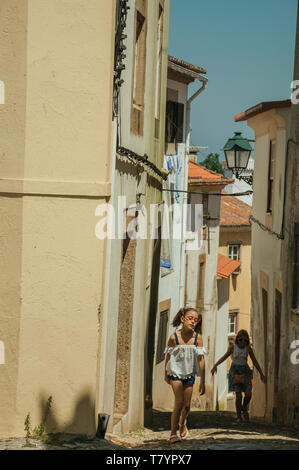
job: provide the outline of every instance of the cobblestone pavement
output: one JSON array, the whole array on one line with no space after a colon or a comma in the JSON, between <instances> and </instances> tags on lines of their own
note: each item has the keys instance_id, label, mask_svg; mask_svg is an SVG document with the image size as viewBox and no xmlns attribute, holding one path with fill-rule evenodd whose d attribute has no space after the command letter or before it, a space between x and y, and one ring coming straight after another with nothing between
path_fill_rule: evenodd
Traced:
<instances>
[{"instance_id":1,"label":"cobblestone pavement","mask_svg":"<svg viewBox=\"0 0 299 470\"><path fill-rule=\"evenodd\" d=\"M235 414L230 412L214 412L192 411L188 419L189 437L185 440L175 444L169 442L171 412L161 412L154 410L153 425L149 428L144 428L120 435L106 433L106 439L88 439L81 436L67 435L58 435L52 436L44 442L39 440L30 439L28 444L25 438L0 440L0 450L17 450L130 450L183 450L234 449L299 450L299 430L283 426L269 425L255 421L240 424L236 423Z\"/></svg>"},{"instance_id":2,"label":"cobblestone pavement","mask_svg":"<svg viewBox=\"0 0 299 470\"><path fill-rule=\"evenodd\" d=\"M189 437L181 442L173 444L169 442L171 412L160 412L154 411L153 428L142 429L122 435L106 435L115 443L132 449L141 450L185 450L192 449L196 450L221 449L250 449L281 450L286 449L299 450L299 429L295 429L282 426L267 425L259 422L237 423L235 413L227 412L209 412L199 411L191 412L188 419Z\"/></svg>"},{"instance_id":3,"label":"cobblestone pavement","mask_svg":"<svg viewBox=\"0 0 299 470\"><path fill-rule=\"evenodd\" d=\"M119 444L116 444L110 440L97 438L91 439L77 437L73 435L68 435L64 434L59 436L51 436L45 441L30 438L26 443L26 438L4 439L0 440L0 450L126 450L127 448Z\"/></svg>"}]
</instances>

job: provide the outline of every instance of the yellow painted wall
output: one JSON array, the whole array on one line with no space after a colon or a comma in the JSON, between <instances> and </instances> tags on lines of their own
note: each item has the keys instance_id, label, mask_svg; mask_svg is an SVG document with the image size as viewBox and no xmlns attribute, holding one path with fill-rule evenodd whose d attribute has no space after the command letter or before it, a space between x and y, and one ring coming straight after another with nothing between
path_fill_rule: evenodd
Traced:
<instances>
[{"instance_id":1,"label":"yellow painted wall","mask_svg":"<svg viewBox=\"0 0 299 470\"><path fill-rule=\"evenodd\" d=\"M239 310L240 314L239 318L240 320L238 329L245 329L250 333L250 319L251 297L251 232L249 231L244 232L238 231L225 232L220 229L219 253L228 257L228 243L237 242L241 242L241 271L239 274L230 276L229 296L229 310Z\"/></svg>"},{"instance_id":2,"label":"yellow painted wall","mask_svg":"<svg viewBox=\"0 0 299 470\"><path fill-rule=\"evenodd\" d=\"M6 104L0 107L0 134L1 138L0 181L1 244L0 305L1 328L0 339L5 345L6 360L0 371L1 406L0 437L24 436L24 421L29 411L33 427L40 424L46 400L52 394L53 402L49 431L94 434L97 425L99 357L99 305L103 306L103 285L105 273L105 243L95 237L95 208L110 196L112 131L112 84L114 44L114 1L90 0L3 0L1 4L0 27L0 60L1 80L6 84Z\"/></svg>"},{"instance_id":3,"label":"yellow painted wall","mask_svg":"<svg viewBox=\"0 0 299 470\"><path fill-rule=\"evenodd\" d=\"M219 253L228 257L228 243L241 242L241 270L239 274L230 276L229 287L229 311L235 310L239 310L238 321L238 330L244 329L248 331L250 338L251 338L250 314L251 308L251 231L239 231L232 229L233 230L228 232L226 228L225 231L220 230L219 249ZM231 365L231 357L229 357L227 361L227 368L229 369ZM250 367L252 367L252 363L249 357L248 363Z\"/></svg>"}]
</instances>

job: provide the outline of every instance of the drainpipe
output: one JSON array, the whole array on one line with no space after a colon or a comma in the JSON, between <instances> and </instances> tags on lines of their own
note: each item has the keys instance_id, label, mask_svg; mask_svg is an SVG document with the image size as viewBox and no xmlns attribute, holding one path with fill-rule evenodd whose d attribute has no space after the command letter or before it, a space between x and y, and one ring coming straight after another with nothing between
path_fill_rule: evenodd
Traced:
<instances>
[{"instance_id":1,"label":"drainpipe","mask_svg":"<svg viewBox=\"0 0 299 470\"><path fill-rule=\"evenodd\" d=\"M189 154L190 134L191 128L190 130L190 125L191 105L192 101L197 98L197 97L206 87L207 81L209 80L201 78L202 79L198 78L198 80L203 83L202 84L201 88L196 91L187 101L186 118L186 134L185 132L186 138L186 150L188 150L188 154Z\"/></svg>"},{"instance_id":2,"label":"drainpipe","mask_svg":"<svg viewBox=\"0 0 299 470\"><path fill-rule=\"evenodd\" d=\"M184 189L188 189L188 166L189 158L190 136L191 129L190 126L191 104L197 97L206 87L208 80L202 76L197 78L203 85L187 100L186 111L185 136L185 156L183 164L183 184ZM183 261L185 262L185 248L184 229L186 221L186 210L183 209L183 213L182 215L183 219L181 229L181 245L180 268L180 293L179 297L180 301L180 306L183 307L185 299L184 298L184 288L185 266L182 266ZM188 193L183 193L183 208L186 207L187 202L188 198Z\"/></svg>"}]
</instances>

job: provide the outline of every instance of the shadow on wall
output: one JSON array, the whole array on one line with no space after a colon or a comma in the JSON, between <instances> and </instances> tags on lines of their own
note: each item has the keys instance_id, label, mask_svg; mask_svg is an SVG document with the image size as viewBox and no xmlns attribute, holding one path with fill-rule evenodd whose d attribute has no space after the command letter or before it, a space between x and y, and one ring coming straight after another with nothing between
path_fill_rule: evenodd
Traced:
<instances>
[{"instance_id":1,"label":"shadow on wall","mask_svg":"<svg viewBox=\"0 0 299 470\"><path fill-rule=\"evenodd\" d=\"M71 419L68 421L62 422L62 420L57 418L57 404L55 401L55 395L53 395L53 402L48 416L46 422L46 429L47 433L52 434L57 433L72 434L92 436L96 435L96 427L97 425L95 417L95 406L94 399L92 399L93 394L89 391L85 391L73 406L73 413ZM39 399L40 421L43 420L47 406L48 396L42 394ZM41 423L32 423L33 427L40 424Z\"/></svg>"}]
</instances>

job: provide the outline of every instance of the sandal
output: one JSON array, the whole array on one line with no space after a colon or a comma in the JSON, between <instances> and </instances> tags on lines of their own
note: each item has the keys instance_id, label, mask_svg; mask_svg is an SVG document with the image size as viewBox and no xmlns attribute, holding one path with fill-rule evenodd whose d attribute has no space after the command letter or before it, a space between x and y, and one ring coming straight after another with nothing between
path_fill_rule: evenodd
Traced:
<instances>
[{"instance_id":1,"label":"sandal","mask_svg":"<svg viewBox=\"0 0 299 470\"><path fill-rule=\"evenodd\" d=\"M178 434L172 434L170 437L170 443L174 444L175 443L180 442L181 439L176 435Z\"/></svg>"},{"instance_id":2,"label":"sandal","mask_svg":"<svg viewBox=\"0 0 299 470\"><path fill-rule=\"evenodd\" d=\"M247 410L242 410L242 415L243 413L244 420L248 422L249 420L249 414Z\"/></svg>"}]
</instances>

